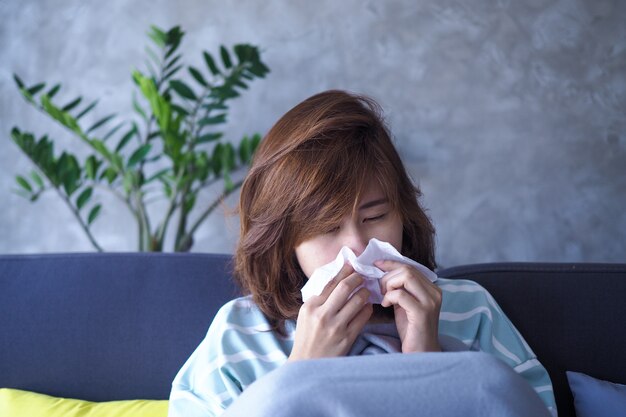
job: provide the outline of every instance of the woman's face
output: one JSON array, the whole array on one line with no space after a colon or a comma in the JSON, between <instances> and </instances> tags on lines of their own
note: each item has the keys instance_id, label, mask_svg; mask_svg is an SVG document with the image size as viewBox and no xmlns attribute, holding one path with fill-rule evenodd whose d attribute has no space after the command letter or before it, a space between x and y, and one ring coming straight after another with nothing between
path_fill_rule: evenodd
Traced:
<instances>
[{"instance_id":1,"label":"woman's face","mask_svg":"<svg viewBox=\"0 0 626 417\"><path fill-rule=\"evenodd\" d=\"M357 211L353 215L348 215L333 229L302 242L295 249L298 262L306 276L310 277L315 269L334 260L343 246L347 246L358 256L363 252L370 239L375 238L389 243L401 252L403 226L399 214L393 211L379 184L366 187L359 202Z\"/></svg>"}]
</instances>

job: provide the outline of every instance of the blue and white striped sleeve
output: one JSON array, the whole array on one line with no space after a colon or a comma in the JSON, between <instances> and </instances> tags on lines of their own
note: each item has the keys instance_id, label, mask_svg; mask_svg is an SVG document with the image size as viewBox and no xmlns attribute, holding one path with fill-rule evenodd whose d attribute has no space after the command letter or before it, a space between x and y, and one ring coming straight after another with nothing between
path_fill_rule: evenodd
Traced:
<instances>
[{"instance_id":1,"label":"blue and white striped sleeve","mask_svg":"<svg viewBox=\"0 0 626 417\"><path fill-rule=\"evenodd\" d=\"M218 416L242 393L245 388L261 376L282 365L286 360L291 346L288 340L282 340L272 332L266 319L254 304L247 298L239 298L228 303L219 310L212 323L205 338L180 370L173 382L169 405L169 417L201 417Z\"/></svg>"},{"instance_id":2,"label":"blue and white striped sleeve","mask_svg":"<svg viewBox=\"0 0 626 417\"><path fill-rule=\"evenodd\" d=\"M439 324L441 333L454 337L460 340L471 350L483 351L494 355L510 366L532 386L552 414L556 416L556 407L551 380L547 372L523 337L506 316L490 293L476 282L465 280L452 280L440 278L437 283L443 291L443 297Z\"/></svg>"}]
</instances>

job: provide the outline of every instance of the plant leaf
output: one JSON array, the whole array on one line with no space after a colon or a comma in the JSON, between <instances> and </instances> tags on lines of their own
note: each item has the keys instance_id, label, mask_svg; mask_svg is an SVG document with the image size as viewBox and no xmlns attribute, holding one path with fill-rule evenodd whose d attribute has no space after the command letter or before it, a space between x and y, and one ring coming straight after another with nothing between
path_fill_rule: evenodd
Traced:
<instances>
[{"instance_id":1,"label":"plant leaf","mask_svg":"<svg viewBox=\"0 0 626 417\"><path fill-rule=\"evenodd\" d=\"M161 62L156 52L154 52L154 50L148 46L146 46L145 49L145 51L149 57L153 60L154 63L157 67L160 66Z\"/></svg>"},{"instance_id":2,"label":"plant leaf","mask_svg":"<svg viewBox=\"0 0 626 417\"><path fill-rule=\"evenodd\" d=\"M196 195L194 194L188 194L186 200L185 200L183 209L186 213L190 212L193 208L195 204L196 200Z\"/></svg>"},{"instance_id":3,"label":"plant leaf","mask_svg":"<svg viewBox=\"0 0 626 417\"><path fill-rule=\"evenodd\" d=\"M157 27L153 25L151 25L151 30L148 34L148 35L159 47L164 48L166 44L167 37L165 33L160 29Z\"/></svg>"},{"instance_id":4,"label":"plant leaf","mask_svg":"<svg viewBox=\"0 0 626 417\"><path fill-rule=\"evenodd\" d=\"M85 163L85 169L87 177L87 178L92 179L92 180L96 178L97 172L99 167L101 163L102 162L98 160L95 155L90 155L87 159Z\"/></svg>"},{"instance_id":5,"label":"plant leaf","mask_svg":"<svg viewBox=\"0 0 626 417\"><path fill-rule=\"evenodd\" d=\"M91 197L92 196L93 188L89 187L84 190L81 193L78 197L76 201L77 208L80 210L88 201Z\"/></svg>"},{"instance_id":6,"label":"plant leaf","mask_svg":"<svg viewBox=\"0 0 626 417\"><path fill-rule=\"evenodd\" d=\"M176 66L175 68L168 72L163 76L163 80L166 80L170 78L171 77L183 67L182 63L181 65Z\"/></svg>"},{"instance_id":7,"label":"plant leaf","mask_svg":"<svg viewBox=\"0 0 626 417\"><path fill-rule=\"evenodd\" d=\"M155 138L160 136L161 134L161 132L157 130L158 131L151 132L148 137L148 141L149 141Z\"/></svg>"},{"instance_id":8,"label":"plant leaf","mask_svg":"<svg viewBox=\"0 0 626 417\"><path fill-rule=\"evenodd\" d=\"M180 26L175 26L168 31L166 35L166 43L169 49L165 56L166 59L176 51L180 44L185 33L180 29Z\"/></svg>"},{"instance_id":9,"label":"plant leaf","mask_svg":"<svg viewBox=\"0 0 626 417\"><path fill-rule=\"evenodd\" d=\"M208 67L212 74L216 76L220 74L221 73L216 64L213 58L208 52L204 51L203 56Z\"/></svg>"},{"instance_id":10,"label":"plant leaf","mask_svg":"<svg viewBox=\"0 0 626 417\"><path fill-rule=\"evenodd\" d=\"M248 80L254 80L254 76L250 75L246 72L245 71L241 73L241 77Z\"/></svg>"},{"instance_id":11,"label":"plant leaf","mask_svg":"<svg viewBox=\"0 0 626 417\"><path fill-rule=\"evenodd\" d=\"M133 127L121 138L118 144L115 149L116 153L120 152L133 136L138 132L137 127L133 122Z\"/></svg>"},{"instance_id":12,"label":"plant leaf","mask_svg":"<svg viewBox=\"0 0 626 417\"><path fill-rule=\"evenodd\" d=\"M167 182L167 180L161 177L159 180L163 185L163 190L167 198L171 198L172 194L172 189L171 185Z\"/></svg>"},{"instance_id":13,"label":"plant leaf","mask_svg":"<svg viewBox=\"0 0 626 417\"><path fill-rule=\"evenodd\" d=\"M20 88L20 91L23 96L26 100L32 104L36 104L35 103L33 96L29 94L27 90L24 88ZM46 97L47 97L46 95L42 95L41 98Z\"/></svg>"},{"instance_id":14,"label":"plant leaf","mask_svg":"<svg viewBox=\"0 0 626 417\"><path fill-rule=\"evenodd\" d=\"M150 60L146 59L144 62L148 71L151 75L152 77L156 78L157 74L157 72L154 66Z\"/></svg>"},{"instance_id":15,"label":"plant leaf","mask_svg":"<svg viewBox=\"0 0 626 417\"><path fill-rule=\"evenodd\" d=\"M14 73L13 76L14 79L19 89L23 89L25 86L24 82L21 79L18 75Z\"/></svg>"},{"instance_id":16,"label":"plant leaf","mask_svg":"<svg viewBox=\"0 0 626 417\"><path fill-rule=\"evenodd\" d=\"M229 100L227 99L235 98L241 95L230 86L225 84L225 85L213 88L211 92L211 96L219 98L222 101Z\"/></svg>"},{"instance_id":17,"label":"plant leaf","mask_svg":"<svg viewBox=\"0 0 626 417\"><path fill-rule=\"evenodd\" d=\"M133 153L130 157L128 161L127 166L129 168L133 168L136 164L144 159L147 155L151 149L152 145L150 144L144 144L136 150Z\"/></svg>"},{"instance_id":18,"label":"plant leaf","mask_svg":"<svg viewBox=\"0 0 626 417\"><path fill-rule=\"evenodd\" d=\"M187 68L189 69L188 70L192 76L197 82L203 86L208 88L210 86L209 85L206 81L202 75L199 70L191 66Z\"/></svg>"},{"instance_id":19,"label":"plant leaf","mask_svg":"<svg viewBox=\"0 0 626 417\"><path fill-rule=\"evenodd\" d=\"M66 112L68 112L75 107L82 101L82 97L79 97L74 100L70 102L61 108L61 111Z\"/></svg>"},{"instance_id":20,"label":"plant leaf","mask_svg":"<svg viewBox=\"0 0 626 417\"><path fill-rule=\"evenodd\" d=\"M181 97L191 100L196 101L197 98L192 89L187 85L183 82L179 80L171 80L170 83L170 87L174 89Z\"/></svg>"},{"instance_id":21,"label":"plant leaf","mask_svg":"<svg viewBox=\"0 0 626 417\"><path fill-rule=\"evenodd\" d=\"M48 96L44 94L40 96L40 99L43 110L55 120L78 134L82 136L82 132L76 120L68 113L58 108L52 104Z\"/></svg>"},{"instance_id":22,"label":"plant leaf","mask_svg":"<svg viewBox=\"0 0 626 417\"><path fill-rule=\"evenodd\" d=\"M245 135L239 145L239 155L240 159L243 164L248 164L251 158L252 154L252 148L251 143L248 137L246 136Z\"/></svg>"},{"instance_id":23,"label":"plant leaf","mask_svg":"<svg viewBox=\"0 0 626 417\"><path fill-rule=\"evenodd\" d=\"M203 151L196 154L195 165L198 173L197 177L202 181L204 181L208 178L210 166L210 161L207 153Z\"/></svg>"},{"instance_id":24,"label":"plant leaf","mask_svg":"<svg viewBox=\"0 0 626 417\"><path fill-rule=\"evenodd\" d=\"M30 95L34 95L41 91L41 90L45 88L45 83L40 83L31 87L26 90Z\"/></svg>"},{"instance_id":25,"label":"plant leaf","mask_svg":"<svg viewBox=\"0 0 626 417\"><path fill-rule=\"evenodd\" d=\"M103 142L99 140L95 139L92 139L90 143L95 150L108 160L110 161L112 158L111 153Z\"/></svg>"},{"instance_id":26,"label":"plant leaf","mask_svg":"<svg viewBox=\"0 0 626 417\"><path fill-rule=\"evenodd\" d=\"M46 93L50 99L51 98L55 96L60 89L61 88L61 84L57 84L54 86Z\"/></svg>"},{"instance_id":27,"label":"plant leaf","mask_svg":"<svg viewBox=\"0 0 626 417\"><path fill-rule=\"evenodd\" d=\"M153 175L148 178L145 182L145 184L147 184L153 181L158 179L160 180L162 176L166 174L171 170L170 168L166 168L159 171Z\"/></svg>"},{"instance_id":28,"label":"plant leaf","mask_svg":"<svg viewBox=\"0 0 626 417\"><path fill-rule=\"evenodd\" d=\"M72 195L80 186L79 181L81 177L81 170L77 160L74 155L63 152L57 162L56 171L58 177L61 181L68 197Z\"/></svg>"},{"instance_id":29,"label":"plant leaf","mask_svg":"<svg viewBox=\"0 0 626 417\"><path fill-rule=\"evenodd\" d=\"M224 147L222 143L218 143L214 148L211 160L211 164L213 168L215 175L218 176L221 174L222 168L222 155Z\"/></svg>"},{"instance_id":30,"label":"plant leaf","mask_svg":"<svg viewBox=\"0 0 626 417\"><path fill-rule=\"evenodd\" d=\"M133 92L133 98L132 102L134 110L145 120L148 120L148 118L145 112L141 107L139 103L138 103L136 99L136 96Z\"/></svg>"},{"instance_id":31,"label":"plant leaf","mask_svg":"<svg viewBox=\"0 0 626 417\"><path fill-rule=\"evenodd\" d=\"M40 189L44 187L44 183L42 178L41 177L36 171L32 171L30 175L36 184Z\"/></svg>"},{"instance_id":32,"label":"plant leaf","mask_svg":"<svg viewBox=\"0 0 626 417\"><path fill-rule=\"evenodd\" d=\"M90 225L93 223L98 216L101 210L101 204L98 204L90 210L88 217L87 224Z\"/></svg>"},{"instance_id":33,"label":"plant leaf","mask_svg":"<svg viewBox=\"0 0 626 417\"><path fill-rule=\"evenodd\" d=\"M240 80L236 80L232 83L235 85L243 89L248 89L248 85L242 81Z\"/></svg>"},{"instance_id":34,"label":"plant leaf","mask_svg":"<svg viewBox=\"0 0 626 417\"><path fill-rule=\"evenodd\" d=\"M198 121L198 125L201 126L216 124L225 123L227 114L223 113L212 117L207 117L203 118Z\"/></svg>"},{"instance_id":35,"label":"plant leaf","mask_svg":"<svg viewBox=\"0 0 626 417\"><path fill-rule=\"evenodd\" d=\"M78 114L75 118L78 120L90 111L97 105L98 101L98 99L96 99Z\"/></svg>"},{"instance_id":36,"label":"plant leaf","mask_svg":"<svg viewBox=\"0 0 626 417\"><path fill-rule=\"evenodd\" d=\"M233 191L234 187L234 184L229 174L228 173L224 173L224 189L226 192L230 192Z\"/></svg>"},{"instance_id":37,"label":"plant leaf","mask_svg":"<svg viewBox=\"0 0 626 417\"><path fill-rule=\"evenodd\" d=\"M202 105L202 108L206 109L207 111L218 110L228 110L228 106L226 105L221 102L212 102L214 103L210 103Z\"/></svg>"},{"instance_id":38,"label":"plant leaf","mask_svg":"<svg viewBox=\"0 0 626 417\"><path fill-rule=\"evenodd\" d=\"M264 78L266 74L270 72L269 68L262 63L262 62L259 61L254 63L246 69L254 75L261 78Z\"/></svg>"},{"instance_id":39,"label":"plant leaf","mask_svg":"<svg viewBox=\"0 0 626 417\"><path fill-rule=\"evenodd\" d=\"M182 56L180 54L175 57L169 62L167 64L164 68L165 71L169 70L171 68L179 61Z\"/></svg>"},{"instance_id":40,"label":"plant leaf","mask_svg":"<svg viewBox=\"0 0 626 417\"><path fill-rule=\"evenodd\" d=\"M117 115L115 114L111 114L99 120L90 127L85 133L88 134L96 129L100 127L112 119Z\"/></svg>"},{"instance_id":41,"label":"plant leaf","mask_svg":"<svg viewBox=\"0 0 626 417\"><path fill-rule=\"evenodd\" d=\"M102 139L102 141L106 141L108 139L118 131L126 122L125 123L124 121L119 123L108 132L105 135Z\"/></svg>"},{"instance_id":42,"label":"plant leaf","mask_svg":"<svg viewBox=\"0 0 626 417\"><path fill-rule=\"evenodd\" d=\"M165 57L165 59L167 59L173 54L174 54L180 44L181 43L178 43L170 47L170 49L166 52Z\"/></svg>"},{"instance_id":43,"label":"plant leaf","mask_svg":"<svg viewBox=\"0 0 626 417\"><path fill-rule=\"evenodd\" d=\"M220 139L223 135L223 133L216 132L214 133L210 133L200 136L196 141L196 143L200 144L214 141Z\"/></svg>"},{"instance_id":44,"label":"plant leaf","mask_svg":"<svg viewBox=\"0 0 626 417\"><path fill-rule=\"evenodd\" d=\"M122 157L120 154L114 153L112 154L111 155L111 166L119 172L123 171L123 162Z\"/></svg>"},{"instance_id":45,"label":"plant leaf","mask_svg":"<svg viewBox=\"0 0 626 417\"><path fill-rule=\"evenodd\" d=\"M116 169L110 166L104 170L100 175L100 179L106 178L110 185L111 184L112 184L115 179L117 178L118 174Z\"/></svg>"},{"instance_id":46,"label":"plant leaf","mask_svg":"<svg viewBox=\"0 0 626 417\"><path fill-rule=\"evenodd\" d=\"M232 62L229 54L227 49L222 45L221 47L220 45L220 52L222 60L226 69L230 69L232 66Z\"/></svg>"},{"instance_id":47,"label":"plant leaf","mask_svg":"<svg viewBox=\"0 0 626 417\"><path fill-rule=\"evenodd\" d=\"M224 174L227 174L234 169L236 165L235 156L235 149L231 143L224 144L224 149L222 153L222 167Z\"/></svg>"},{"instance_id":48,"label":"plant leaf","mask_svg":"<svg viewBox=\"0 0 626 417\"><path fill-rule=\"evenodd\" d=\"M257 133L252 137L251 145L252 155L255 152L262 139L261 135Z\"/></svg>"},{"instance_id":49,"label":"plant leaf","mask_svg":"<svg viewBox=\"0 0 626 417\"><path fill-rule=\"evenodd\" d=\"M134 177L133 173L131 171L127 171L124 175L123 180L123 186L125 191L127 195L129 195L133 187Z\"/></svg>"},{"instance_id":50,"label":"plant leaf","mask_svg":"<svg viewBox=\"0 0 626 417\"><path fill-rule=\"evenodd\" d=\"M13 189L11 191L23 198L34 202L33 197L35 194L28 193L26 192L22 189Z\"/></svg>"},{"instance_id":51,"label":"plant leaf","mask_svg":"<svg viewBox=\"0 0 626 417\"><path fill-rule=\"evenodd\" d=\"M16 178L17 183L24 189L30 193L34 192L31 186L27 180L23 177L18 175Z\"/></svg>"},{"instance_id":52,"label":"plant leaf","mask_svg":"<svg viewBox=\"0 0 626 417\"><path fill-rule=\"evenodd\" d=\"M188 115L190 114L187 110L180 106L175 104L171 104L172 109L176 112L180 114L184 117L190 116Z\"/></svg>"},{"instance_id":53,"label":"plant leaf","mask_svg":"<svg viewBox=\"0 0 626 417\"><path fill-rule=\"evenodd\" d=\"M233 49L237 57L240 64L244 62L249 61L251 58L250 49L250 45L244 44L236 44Z\"/></svg>"}]
</instances>

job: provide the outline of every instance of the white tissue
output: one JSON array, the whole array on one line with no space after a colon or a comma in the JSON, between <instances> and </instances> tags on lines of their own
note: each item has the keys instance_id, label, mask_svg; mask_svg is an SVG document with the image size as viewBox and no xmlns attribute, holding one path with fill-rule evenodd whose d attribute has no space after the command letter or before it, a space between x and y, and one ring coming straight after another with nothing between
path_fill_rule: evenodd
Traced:
<instances>
[{"instance_id":1,"label":"white tissue","mask_svg":"<svg viewBox=\"0 0 626 417\"><path fill-rule=\"evenodd\" d=\"M391 244L375 239L371 239L362 254L357 257L352 250L345 246L340 251L335 260L315 270L301 291L304 303L311 297L321 294L328 282L337 275L342 268L346 261L351 264L355 271L365 278L365 282L358 289L365 286L371 293L368 301L373 304L380 304L383 298L380 287L379 281L386 273L374 265L374 261L385 260L392 260L411 265L433 282L437 280L436 274L426 267L409 258L402 256Z\"/></svg>"}]
</instances>

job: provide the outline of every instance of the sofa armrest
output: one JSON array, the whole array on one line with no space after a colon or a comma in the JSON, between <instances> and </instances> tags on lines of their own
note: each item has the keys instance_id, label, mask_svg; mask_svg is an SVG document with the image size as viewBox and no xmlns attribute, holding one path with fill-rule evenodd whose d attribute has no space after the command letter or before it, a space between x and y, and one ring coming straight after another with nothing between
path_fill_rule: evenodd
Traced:
<instances>
[{"instance_id":1,"label":"sofa armrest","mask_svg":"<svg viewBox=\"0 0 626 417\"><path fill-rule=\"evenodd\" d=\"M565 371L579 371L598 378L626 384L626 334L623 323L626 316L626 264L554 263L492 263L460 266L437 271L439 276L450 278L463 278L478 282L490 292L526 340L549 373L553 383L557 405L560 417L575 416L572 397L566 377Z\"/></svg>"}]
</instances>

